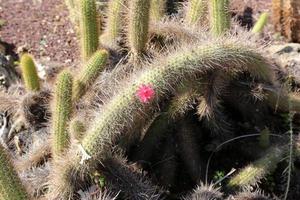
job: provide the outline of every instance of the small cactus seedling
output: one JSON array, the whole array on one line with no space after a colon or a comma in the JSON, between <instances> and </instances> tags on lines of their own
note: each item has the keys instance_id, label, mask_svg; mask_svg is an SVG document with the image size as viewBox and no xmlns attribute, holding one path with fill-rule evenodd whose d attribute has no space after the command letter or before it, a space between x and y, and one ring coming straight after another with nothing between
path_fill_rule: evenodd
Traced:
<instances>
[{"instance_id":1,"label":"small cactus seedling","mask_svg":"<svg viewBox=\"0 0 300 200\"><path fill-rule=\"evenodd\" d=\"M186 15L186 22L189 24L194 25L192 24L197 24L205 14L205 10L207 5L205 4L207 4L206 0L191 0L189 3L188 9Z\"/></svg>"},{"instance_id":2,"label":"small cactus seedling","mask_svg":"<svg viewBox=\"0 0 300 200\"><path fill-rule=\"evenodd\" d=\"M69 145L69 135L67 129L68 120L69 120L71 114L72 108L72 79L73 81L72 75L68 72L64 71L59 74L57 81L56 90L54 96L54 106L52 114L53 125L52 129L53 133L53 140L52 151L54 155L54 156L58 156L62 154L64 151Z\"/></svg>"},{"instance_id":3,"label":"small cactus seedling","mask_svg":"<svg viewBox=\"0 0 300 200\"><path fill-rule=\"evenodd\" d=\"M267 22L269 14L267 13L262 13L259 18L258 20L255 24L252 30L252 33L260 33L264 30L263 29Z\"/></svg>"},{"instance_id":4,"label":"small cactus seedling","mask_svg":"<svg viewBox=\"0 0 300 200\"><path fill-rule=\"evenodd\" d=\"M95 0L79 0L78 3L80 11L80 19L79 17L80 25L80 29L81 49L82 57L83 61L87 61L96 51L98 49L99 43L99 18L97 14L96 5Z\"/></svg>"},{"instance_id":5,"label":"small cactus seedling","mask_svg":"<svg viewBox=\"0 0 300 200\"><path fill-rule=\"evenodd\" d=\"M129 17L128 34L128 38L129 46L131 50L135 57L141 55L144 51L146 47L146 44L148 40L149 19L150 17L150 0L133 0L130 2Z\"/></svg>"},{"instance_id":6,"label":"small cactus seedling","mask_svg":"<svg viewBox=\"0 0 300 200\"><path fill-rule=\"evenodd\" d=\"M89 59L81 73L77 76L74 82L73 89L73 100L76 101L82 96L85 94L88 89L88 88L95 80L104 69L105 66L107 62L108 56L108 52L105 50L99 50Z\"/></svg>"},{"instance_id":7,"label":"small cactus seedling","mask_svg":"<svg viewBox=\"0 0 300 200\"><path fill-rule=\"evenodd\" d=\"M210 14L209 19L210 17L210 24L212 33L217 36L222 34L228 30L229 30L231 23L231 19L229 9L229 0L211 0L210 4Z\"/></svg>"},{"instance_id":8,"label":"small cactus seedling","mask_svg":"<svg viewBox=\"0 0 300 200\"><path fill-rule=\"evenodd\" d=\"M40 85L39 78L37 72L37 70L31 55L30 55L26 53L24 54L23 54L21 58L20 65L22 71L22 75L25 85L26 89L29 91L39 91L40 89Z\"/></svg>"},{"instance_id":9,"label":"small cactus seedling","mask_svg":"<svg viewBox=\"0 0 300 200\"><path fill-rule=\"evenodd\" d=\"M30 199L15 170L11 162L7 153L4 148L0 145L0 199L3 200L28 200Z\"/></svg>"}]
</instances>

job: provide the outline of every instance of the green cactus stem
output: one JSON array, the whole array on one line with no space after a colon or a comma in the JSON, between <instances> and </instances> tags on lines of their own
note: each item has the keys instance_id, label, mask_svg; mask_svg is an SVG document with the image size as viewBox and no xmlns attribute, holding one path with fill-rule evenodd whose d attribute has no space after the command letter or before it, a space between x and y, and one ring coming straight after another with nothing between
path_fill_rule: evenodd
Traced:
<instances>
[{"instance_id":1,"label":"green cactus stem","mask_svg":"<svg viewBox=\"0 0 300 200\"><path fill-rule=\"evenodd\" d=\"M252 30L252 33L260 33L262 32L264 27L267 23L268 18L269 14L267 13L262 13L259 18L258 20L255 24Z\"/></svg>"},{"instance_id":2,"label":"green cactus stem","mask_svg":"<svg viewBox=\"0 0 300 200\"><path fill-rule=\"evenodd\" d=\"M187 12L185 17L186 22L191 25L198 24L201 19L202 19L205 14L206 6L207 6L206 3L207 3L206 0L191 0L189 3Z\"/></svg>"},{"instance_id":3,"label":"green cactus stem","mask_svg":"<svg viewBox=\"0 0 300 200\"><path fill-rule=\"evenodd\" d=\"M72 85L73 79L71 74L67 71L63 71L58 75L54 97L54 105L52 114L53 126L52 128L53 132L53 138L52 151L55 156L60 156L69 145L69 140L70 140L67 128L71 113L72 109Z\"/></svg>"},{"instance_id":4,"label":"green cactus stem","mask_svg":"<svg viewBox=\"0 0 300 200\"><path fill-rule=\"evenodd\" d=\"M71 120L69 127L70 131L71 135L72 133L73 138L79 141L83 138L84 134L86 131L86 126L83 122L76 118L76 119Z\"/></svg>"},{"instance_id":5,"label":"green cactus stem","mask_svg":"<svg viewBox=\"0 0 300 200\"><path fill-rule=\"evenodd\" d=\"M20 66L22 71L22 75L25 85L26 89L29 91L39 91L40 89L40 85L39 78L38 76L36 67L31 55L30 55L26 53L22 55L20 62Z\"/></svg>"},{"instance_id":6,"label":"green cactus stem","mask_svg":"<svg viewBox=\"0 0 300 200\"><path fill-rule=\"evenodd\" d=\"M99 46L99 40L100 30L99 26L100 22L99 21L99 17L97 14L96 5L95 0L78 0L78 4L80 11L80 19L79 17L80 25L80 32L81 48L81 52L83 61L86 61L95 53Z\"/></svg>"},{"instance_id":7,"label":"green cactus stem","mask_svg":"<svg viewBox=\"0 0 300 200\"><path fill-rule=\"evenodd\" d=\"M210 21L210 25L212 34L216 36L218 36L224 33L228 30L230 29L231 23L231 18L229 10L229 0L211 0L210 13L210 17L209 15Z\"/></svg>"},{"instance_id":8,"label":"green cactus stem","mask_svg":"<svg viewBox=\"0 0 300 200\"><path fill-rule=\"evenodd\" d=\"M122 21L123 23L122 15L124 4L124 0L112 0L110 1L109 2L108 9L108 13L106 27L104 34L101 37L101 44L102 44L107 47L112 49L116 49L118 45L118 40L120 39L122 32Z\"/></svg>"},{"instance_id":9,"label":"green cactus stem","mask_svg":"<svg viewBox=\"0 0 300 200\"><path fill-rule=\"evenodd\" d=\"M83 148L87 151L88 154L95 158L101 158L102 153L113 144L122 132L122 128L128 128L135 124L140 117L140 113L150 113L144 109L151 109L150 105L147 106L138 99L137 92L141 85L150 85L155 92L155 99L160 101L165 98L169 87L175 88L180 82L175 81L190 78L190 74L202 74L208 70L215 69L225 69L219 66L227 66L229 58L234 67L233 71L248 71L254 76L258 77L262 80L271 81L273 75L269 66L260 55L244 47L240 44L237 45L231 44L214 44L205 46L191 47L187 50L179 52L164 59L164 62L155 63L151 66L143 73L138 77L133 79L130 85L128 85L121 91L109 102L105 106L102 114L95 119L94 125L88 132L82 143ZM129 123L128 116L133 116Z\"/></svg>"},{"instance_id":10,"label":"green cactus stem","mask_svg":"<svg viewBox=\"0 0 300 200\"><path fill-rule=\"evenodd\" d=\"M166 0L151 0L150 7L150 17L151 21L158 21L162 19L165 13L166 9Z\"/></svg>"},{"instance_id":11,"label":"green cactus stem","mask_svg":"<svg viewBox=\"0 0 300 200\"><path fill-rule=\"evenodd\" d=\"M132 0L130 3L129 13L128 38L129 46L131 50L135 57L141 55L144 51L146 47L146 45L148 41L149 21L150 15L150 0Z\"/></svg>"},{"instance_id":12,"label":"green cactus stem","mask_svg":"<svg viewBox=\"0 0 300 200\"><path fill-rule=\"evenodd\" d=\"M88 89L88 87L92 85L101 72L103 71L108 59L108 52L105 50L99 50L90 58L83 69L78 75L75 79L73 87L73 101L76 101L85 94Z\"/></svg>"},{"instance_id":13,"label":"green cactus stem","mask_svg":"<svg viewBox=\"0 0 300 200\"><path fill-rule=\"evenodd\" d=\"M230 188L234 188L238 187L240 188L244 188L248 186L252 186L256 184L263 178L268 174L272 173L276 168L277 164L281 161L285 154L287 149L284 147L278 148L280 147L273 147L268 150L268 151L263 157L254 162L255 163L250 164L244 168L229 181L228 186Z\"/></svg>"},{"instance_id":14,"label":"green cactus stem","mask_svg":"<svg viewBox=\"0 0 300 200\"><path fill-rule=\"evenodd\" d=\"M21 181L16 172L5 149L0 145L0 199L3 200L28 200L30 199L24 187L21 182Z\"/></svg>"}]
</instances>

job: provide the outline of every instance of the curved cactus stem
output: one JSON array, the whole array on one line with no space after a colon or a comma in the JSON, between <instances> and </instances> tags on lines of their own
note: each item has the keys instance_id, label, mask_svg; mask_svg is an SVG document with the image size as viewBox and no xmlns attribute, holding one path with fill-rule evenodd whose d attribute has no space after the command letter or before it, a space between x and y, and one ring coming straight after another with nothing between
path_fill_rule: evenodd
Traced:
<instances>
[{"instance_id":1,"label":"curved cactus stem","mask_svg":"<svg viewBox=\"0 0 300 200\"><path fill-rule=\"evenodd\" d=\"M20 179L15 171L13 166L5 149L0 145L0 199L3 200L28 200L30 199L23 185L22 184Z\"/></svg>"},{"instance_id":2,"label":"curved cactus stem","mask_svg":"<svg viewBox=\"0 0 300 200\"><path fill-rule=\"evenodd\" d=\"M105 50L100 50L93 54L93 55L88 61L83 69L78 75L75 79L73 87L73 101L77 101L78 100L85 94L88 89L88 87L92 85L101 72L103 71L108 59L108 52Z\"/></svg>"},{"instance_id":3,"label":"curved cactus stem","mask_svg":"<svg viewBox=\"0 0 300 200\"><path fill-rule=\"evenodd\" d=\"M54 96L54 104L52 116L53 123L52 127L53 137L52 151L54 156L61 156L61 155L69 145L70 137L67 130L68 121L70 117L72 110L72 85L73 79L71 73L64 71L59 74L57 81L56 90Z\"/></svg>"},{"instance_id":4,"label":"curved cactus stem","mask_svg":"<svg viewBox=\"0 0 300 200\"><path fill-rule=\"evenodd\" d=\"M29 91L39 91L40 89L40 85L39 78L37 72L37 70L31 55L30 55L26 53L22 55L20 62L20 66L22 71L22 75L25 85L26 89Z\"/></svg>"},{"instance_id":5,"label":"curved cactus stem","mask_svg":"<svg viewBox=\"0 0 300 200\"><path fill-rule=\"evenodd\" d=\"M229 70L226 66L230 58L230 62L235 67L234 71L247 70L254 76L258 76L262 79L270 82L272 78L272 74L268 65L261 56L250 50L242 47L231 44L218 45L214 44L212 45L204 46L190 49L165 58L165 61L161 63L155 63L137 78L133 79L130 85L126 86L121 92L105 105L103 113L98 117L96 117L94 125L88 132L82 143L83 147L92 157L97 158L101 157L102 153L118 138L123 128L132 126L138 118L140 112L146 112L147 109L151 109L151 103L158 103L154 100L162 101L166 96L167 92L170 87L175 88L180 82L174 80L174 76L181 79L190 78L190 75L196 73L200 75L208 70L219 68ZM141 85L151 85L155 92L155 98L146 105L137 99L137 91ZM132 121L128 122L128 116L133 116Z\"/></svg>"}]
</instances>

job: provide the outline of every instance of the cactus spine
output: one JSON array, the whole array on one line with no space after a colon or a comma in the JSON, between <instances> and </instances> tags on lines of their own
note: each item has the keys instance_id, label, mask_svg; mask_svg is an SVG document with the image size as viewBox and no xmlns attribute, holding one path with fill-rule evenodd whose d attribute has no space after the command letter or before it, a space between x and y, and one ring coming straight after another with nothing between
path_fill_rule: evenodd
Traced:
<instances>
[{"instance_id":1,"label":"cactus spine","mask_svg":"<svg viewBox=\"0 0 300 200\"><path fill-rule=\"evenodd\" d=\"M116 49L117 47L117 43L120 36L121 38L122 20L122 15L124 0L111 0L109 3L108 7L108 11L107 22L105 32L101 37L101 42L103 45L113 49Z\"/></svg>"},{"instance_id":2,"label":"cactus spine","mask_svg":"<svg viewBox=\"0 0 300 200\"><path fill-rule=\"evenodd\" d=\"M80 97L84 95L88 88L95 80L104 69L105 66L107 62L108 56L108 52L105 50L99 50L89 59L81 73L80 72L78 76L74 82L73 89L73 101L77 101Z\"/></svg>"},{"instance_id":3,"label":"cactus spine","mask_svg":"<svg viewBox=\"0 0 300 200\"><path fill-rule=\"evenodd\" d=\"M148 40L148 35L150 12L150 0L132 0L130 3L129 16L128 37L129 45L134 56L140 56L146 48L146 44Z\"/></svg>"},{"instance_id":4,"label":"cactus spine","mask_svg":"<svg viewBox=\"0 0 300 200\"><path fill-rule=\"evenodd\" d=\"M38 78L37 70L31 55L30 55L26 53L24 54L23 54L21 58L20 65L22 71L22 75L25 85L26 89L29 91L39 91L40 89L39 76Z\"/></svg>"},{"instance_id":5,"label":"cactus spine","mask_svg":"<svg viewBox=\"0 0 300 200\"><path fill-rule=\"evenodd\" d=\"M194 25L192 24L197 24L204 15L205 14L206 2L205 0L192 0L189 2L189 6L186 15L186 22L189 24Z\"/></svg>"},{"instance_id":6,"label":"cactus spine","mask_svg":"<svg viewBox=\"0 0 300 200\"><path fill-rule=\"evenodd\" d=\"M267 13L262 13L259 18L257 22L255 24L252 30L252 33L261 33L263 29L267 22L269 14Z\"/></svg>"},{"instance_id":7,"label":"cactus spine","mask_svg":"<svg viewBox=\"0 0 300 200\"><path fill-rule=\"evenodd\" d=\"M79 0L80 18L80 25L81 49L82 57L83 61L87 61L96 51L98 49L99 41L99 18L97 15L96 5L95 0Z\"/></svg>"},{"instance_id":8,"label":"cactus spine","mask_svg":"<svg viewBox=\"0 0 300 200\"><path fill-rule=\"evenodd\" d=\"M230 27L231 23L231 19L229 9L229 0L211 0L210 13L210 24L212 33L216 36L220 35L227 31Z\"/></svg>"},{"instance_id":9,"label":"cactus spine","mask_svg":"<svg viewBox=\"0 0 300 200\"><path fill-rule=\"evenodd\" d=\"M21 182L21 181L16 173L7 153L4 148L0 145L0 199L3 200L29 200L29 198L24 187Z\"/></svg>"},{"instance_id":10,"label":"cactus spine","mask_svg":"<svg viewBox=\"0 0 300 200\"><path fill-rule=\"evenodd\" d=\"M122 131L121 128L133 126L128 121L128 116L133 116L132 122L136 123L139 111L146 111L144 110L149 107L147 106L137 100L136 92L141 84L152 85L154 89L156 97L155 99L161 100L165 96L167 88L175 86L178 82L174 81L174 77L188 78L191 73L200 73L212 68L216 69L220 66L226 65L229 57L237 70L248 70L253 76L258 76L264 80L270 80L270 68L259 55L247 49L235 46L235 45L231 43L227 45L216 45L216 44L194 48L181 52L166 58L164 63L155 63L146 71L136 79L127 87L126 87L106 105L102 114L98 117L95 120L94 126L89 130L82 142L82 146L90 156L97 158L101 157L106 150L116 139Z\"/></svg>"},{"instance_id":11,"label":"cactus spine","mask_svg":"<svg viewBox=\"0 0 300 200\"><path fill-rule=\"evenodd\" d=\"M57 79L57 83L56 87L53 112L52 116L53 118L53 140L52 151L54 155L54 156L58 156L63 153L64 150L68 147L69 143L69 135L67 129L67 124L71 114L72 108L72 84L73 80L72 76L69 72L65 71L64 71L59 74L59 75Z\"/></svg>"},{"instance_id":12,"label":"cactus spine","mask_svg":"<svg viewBox=\"0 0 300 200\"><path fill-rule=\"evenodd\" d=\"M150 19L153 21L158 21L162 19L165 13L166 7L166 0L151 0L150 9Z\"/></svg>"}]
</instances>

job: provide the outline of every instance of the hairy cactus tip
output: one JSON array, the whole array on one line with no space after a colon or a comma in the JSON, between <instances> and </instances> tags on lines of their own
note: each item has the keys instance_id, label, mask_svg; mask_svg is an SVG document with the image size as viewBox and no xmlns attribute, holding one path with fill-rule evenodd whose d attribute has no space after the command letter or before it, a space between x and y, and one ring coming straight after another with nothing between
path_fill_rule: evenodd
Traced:
<instances>
[{"instance_id":1,"label":"hairy cactus tip","mask_svg":"<svg viewBox=\"0 0 300 200\"><path fill-rule=\"evenodd\" d=\"M40 89L40 83L37 71L36 66L31 55L27 53L26 53L21 56L20 65L22 73L22 77L26 88L28 91L39 91Z\"/></svg>"}]
</instances>

